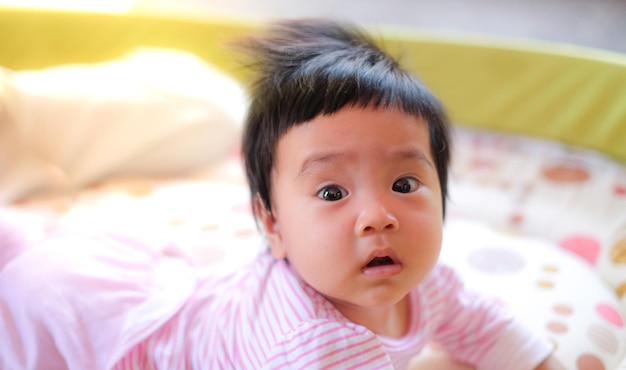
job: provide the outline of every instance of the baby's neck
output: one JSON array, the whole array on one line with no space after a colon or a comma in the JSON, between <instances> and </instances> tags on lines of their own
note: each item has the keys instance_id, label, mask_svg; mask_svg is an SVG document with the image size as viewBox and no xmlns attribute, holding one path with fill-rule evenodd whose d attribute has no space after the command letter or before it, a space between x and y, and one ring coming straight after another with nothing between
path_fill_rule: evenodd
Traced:
<instances>
[{"instance_id":1,"label":"baby's neck","mask_svg":"<svg viewBox=\"0 0 626 370\"><path fill-rule=\"evenodd\" d=\"M339 304L333 304L343 315L351 321L367 328L378 335L393 338L399 338L407 334L410 318L410 301L408 295L399 302L391 306L376 308L366 308L350 306L346 306Z\"/></svg>"}]
</instances>

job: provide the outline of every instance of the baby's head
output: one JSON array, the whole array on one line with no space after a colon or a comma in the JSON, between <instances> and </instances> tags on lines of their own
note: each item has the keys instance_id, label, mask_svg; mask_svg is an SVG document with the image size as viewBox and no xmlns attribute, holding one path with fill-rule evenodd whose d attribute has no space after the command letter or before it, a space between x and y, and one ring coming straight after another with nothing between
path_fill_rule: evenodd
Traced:
<instances>
[{"instance_id":1,"label":"baby's head","mask_svg":"<svg viewBox=\"0 0 626 370\"><path fill-rule=\"evenodd\" d=\"M258 197L265 208L271 212L271 173L274 165L276 145L282 136L293 127L309 121L319 115L329 115L349 106L381 108L395 107L407 114L424 119L428 123L432 156L438 173L444 213L447 194L447 178L450 150L447 118L440 102L416 77L404 69L392 58L375 45L365 34L356 28L324 20L294 20L275 24L264 36L250 39L247 48L254 60L253 65L257 74L255 82L251 90L251 106L248 114L243 141L243 150L247 178L253 198Z\"/></svg>"},{"instance_id":2,"label":"baby's head","mask_svg":"<svg viewBox=\"0 0 626 370\"><path fill-rule=\"evenodd\" d=\"M347 317L376 331L377 318L364 318L362 308L395 308L415 285L422 281L435 265L440 252L449 154L447 121L440 103L420 82L356 30L328 21L301 20L278 24L265 36L251 40L249 46L256 60L259 76L252 90L251 105L243 140L244 159L256 215L276 259L285 259L306 283L329 300Z\"/></svg>"}]
</instances>

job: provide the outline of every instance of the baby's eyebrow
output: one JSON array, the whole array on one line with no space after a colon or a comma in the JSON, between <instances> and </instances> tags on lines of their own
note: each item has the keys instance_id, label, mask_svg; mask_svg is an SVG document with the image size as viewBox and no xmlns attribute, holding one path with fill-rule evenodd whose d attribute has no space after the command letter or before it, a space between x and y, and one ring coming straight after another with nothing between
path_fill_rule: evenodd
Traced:
<instances>
[{"instance_id":1,"label":"baby's eyebrow","mask_svg":"<svg viewBox=\"0 0 626 370\"><path fill-rule=\"evenodd\" d=\"M348 156L347 154L338 152L330 152L310 157L305 160L296 176L296 180L301 177L308 171L313 167L329 163L334 162L345 160Z\"/></svg>"},{"instance_id":2,"label":"baby's eyebrow","mask_svg":"<svg viewBox=\"0 0 626 370\"><path fill-rule=\"evenodd\" d=\"M302 165L295 178L298 179L305 175L312 168L322 165L334 162L338 162L346 160L349 156L347 153L339 152L330 152L328 153L324 153L307 158ZM418 149L409 149L405 150L391 151L387 157L392 160L409 161L417 161L425 164L432 168L434 166L422 151Z\"/></svg>"},{"instance_id":3,"label":"baby's eyebrow","mask_svg":"<svg viewBox=\"0 0 626 370\"><path fill-rule=\"evenodd\" d=\"M432 164L427 157L422 151L415 149L416 150L411 149L409 150L404 150L392 152L390 156L392 159L407 160L416 160L424 163L433 168Z\"/></svg>"}]
</instances>

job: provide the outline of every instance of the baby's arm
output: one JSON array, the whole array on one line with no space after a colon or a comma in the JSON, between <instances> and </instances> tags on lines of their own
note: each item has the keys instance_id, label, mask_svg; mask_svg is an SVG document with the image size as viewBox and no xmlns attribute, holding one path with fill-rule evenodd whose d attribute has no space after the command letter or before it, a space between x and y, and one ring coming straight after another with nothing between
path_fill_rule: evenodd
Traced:
<instances>
[{"instance_id":1,"label":"baby's arm","mask_svg":"<svg viewBox=\"0 0 626 370\"><path fill-rule=\"evenodd\" d=\"M175 315L194 293L196 286L196 273L183 259L172 257L139 241L121 237L67 235L52 237L23 251L0 271L0 362L0 369L111 369L117 361L140 341L156 331L168 320Z\"/></svg>"},{"instance_id":2,"label":"baby's arm","mask_svg":"<svg viewBox=\"0 0 626 370\"><path fill-rule=\"evenodd\" d=\"M473 366L454 360L449 354L435 346L428 346L417 356L412 360L408 368L411 370L426 370L430 369L451 370L475 370ZM534 370L566 370L566 368L551 354L541 363Z\"/></svg>"},{"instance_id":3,"label":"baby's arm","mask_svg":"<svg viewBox=\"0 0 626 370\"><path fill-rule=\"evenodd\" d=\"M534 369L541 363L551 356L553 348L549 342L533 333L513 316L511 312L499 306L492 300L470 291L465 290L461 281L452 269L442 266L434 274L428 285L424 286L426 296L435 298L429 302L433 307L433 311L439 314L438 319L432 340L438 344L457 360L470 364L482 369L517 369L521 370ZM549 360L545 366L554 362Z\"/></svg>"}]
</instances>

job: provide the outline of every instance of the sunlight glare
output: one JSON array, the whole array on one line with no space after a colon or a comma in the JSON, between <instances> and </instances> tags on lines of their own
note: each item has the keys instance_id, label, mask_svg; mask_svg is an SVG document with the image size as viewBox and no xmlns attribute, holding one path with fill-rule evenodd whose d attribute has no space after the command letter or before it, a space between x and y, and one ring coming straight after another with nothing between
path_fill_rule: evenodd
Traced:
<instances>
[{"instance_id":1,"label":"sunlight glare","mask_svg":"<svg viewBox=\"0 0 626 370\"><path fill-rule=\"evenodd\" d=\"M0 6L7 6L25 8L31 8L57 10L65 10L80 11L97 12L120 13L127 12L131 10L134 4L134 0L0 0Z\"/></svg>"}]
</instances>

